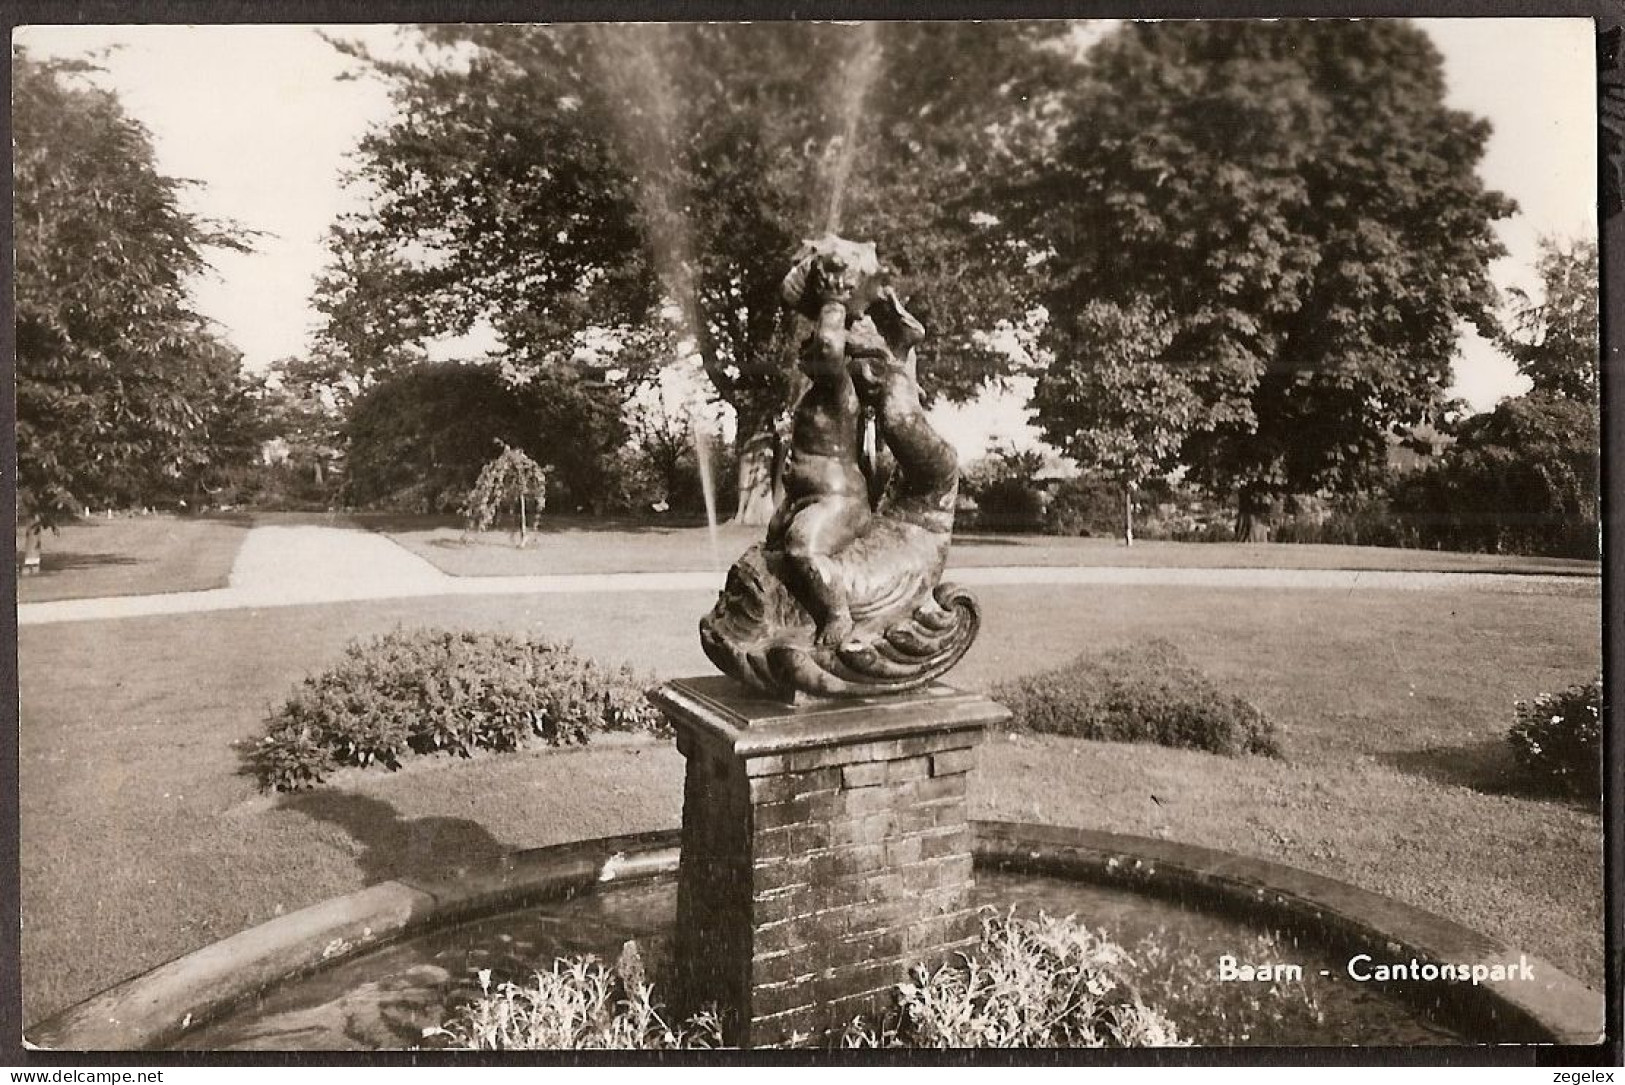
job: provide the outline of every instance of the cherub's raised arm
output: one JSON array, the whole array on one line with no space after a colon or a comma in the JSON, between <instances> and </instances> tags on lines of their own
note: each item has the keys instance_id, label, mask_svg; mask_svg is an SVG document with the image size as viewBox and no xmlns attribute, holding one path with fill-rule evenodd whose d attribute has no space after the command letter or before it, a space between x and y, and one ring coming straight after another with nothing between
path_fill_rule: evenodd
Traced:
<instances>
[{"instance_id":1,"label":"cherub's raised arm","mask_svg":"<svg viewBox=\"0 0 1625 1085\"><path fill-rule=\"evenodd\" d=\"M834 375L843 371L845 365L847 308L841 301L829 300L822 305L817 316L805 365L809 375L818 376Z\"/></svg>"}]
</instances>

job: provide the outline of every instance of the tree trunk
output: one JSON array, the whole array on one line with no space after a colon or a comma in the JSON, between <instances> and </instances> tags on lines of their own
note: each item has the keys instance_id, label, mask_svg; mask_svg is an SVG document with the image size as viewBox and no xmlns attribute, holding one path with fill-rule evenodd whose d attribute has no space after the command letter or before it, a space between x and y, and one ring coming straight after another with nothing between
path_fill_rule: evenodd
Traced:
<instances>
[{"instance_id":1,"label":"tree trunk","mask_svg":"<svg viewBox=\"0 0 1625 1085\"><path fill-rule=\"evenodd\" d=\"M750 526L764 526L770 521L776 505L782 462L774 418L770 414L747 434L742 429L737 472L738 494L734 524Z\"/></svg>"},{"instance_id":2,"label":"tree trunk","mask_svg":"<svg viewBox=\"0 0 1625 1085\"><path fill-rule=\"evenodd\" d=\"M1124 487L1124 538L1126 547L1132 547L1134 543L1133 521L1134 517L1133 495L1135 487L1130 483Z\"/></svg>"},{"instance_id":3,"label":"tree trunk","mask_svg":"<svg viewBox=\"0 0 1625 1085\"><path fill-rule=\"evenodd\" d=\"M43 526L37 518L31 518L25 533L24 547L20 569L20 575L29 576L40 574L42 567L42 542Z\"/></svg>"},{"instance_id":4,"label":"tree trunk","mask_svg":"<svg viewBox=\"0 0 1625 1085\"><path fill-rule=\"evenodd\" d=\"M519 513L520 517L519 544L520 548L524 548L527 543L527 511L525 497L522 491L519 496Z\"/></svg>"},{"instance_id":5,"label":"tree trunk","mask_svg":"<svg viewBox=\"0 0 1625 1085\"><path fill-rule=\"evenodd\" d=\"M1236 541L1252 543L1266 543L1270 541L1269 502L1267 495L1252 489L1242 489L1238 496L1238 511L1235 530Z\"/></svg>"}]
</instances>

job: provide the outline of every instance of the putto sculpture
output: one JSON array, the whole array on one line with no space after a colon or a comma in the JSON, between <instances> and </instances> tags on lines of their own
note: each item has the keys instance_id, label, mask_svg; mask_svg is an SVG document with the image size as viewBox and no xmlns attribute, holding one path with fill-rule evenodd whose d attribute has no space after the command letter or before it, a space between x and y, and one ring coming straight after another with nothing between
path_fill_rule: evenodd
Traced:
<instances>
[{"instance_id":1,"label":"putto sculpture","mask_svg":"<svg viewBox=\"0 0 1625 1085\"><path fill-rule=\"evenodd\" d=\"M799 696L860 697L904 692L925 686L955 665L971 645L981 621L972 596L941 580L951 539L958 485L956 452L927 422L917 382L915 348L926 332L884 280L875 248L830 235L803 245L783 283L784 303L809 324L796 358L806 386L796 404L783 476L784 494L763 540L734 563L715 607L700 623L702 647L718 668L757 692L792 701Z\"/></svg>"}]
</instances>

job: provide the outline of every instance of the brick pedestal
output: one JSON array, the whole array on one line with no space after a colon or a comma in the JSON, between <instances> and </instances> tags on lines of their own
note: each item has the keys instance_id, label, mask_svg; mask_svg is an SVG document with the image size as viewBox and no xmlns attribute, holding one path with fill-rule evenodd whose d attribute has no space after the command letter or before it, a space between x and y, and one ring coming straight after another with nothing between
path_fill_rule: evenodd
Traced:
<instances>
[{"instance_id":1,"label":"brick pedestal","mask_svg":"<svg viewBox=\"0 0 1625 1085\"><path fill-rule=\"evenodd\" d=\"M911 696L790 706L759 698L725 677L670 681L652 695L674 727L687 762L674 956L674 1009L684 1013L710 1002L719 1006L728 1043L750 1048L819 1041L841 1030L855 1016L879 1011L913 963L937 964L974 942L980 927L972 905L972 841L966 813L966 784L985 725L1005 719L1008 711L988 700L939 685Z\"/></svg>"}]
</instances>

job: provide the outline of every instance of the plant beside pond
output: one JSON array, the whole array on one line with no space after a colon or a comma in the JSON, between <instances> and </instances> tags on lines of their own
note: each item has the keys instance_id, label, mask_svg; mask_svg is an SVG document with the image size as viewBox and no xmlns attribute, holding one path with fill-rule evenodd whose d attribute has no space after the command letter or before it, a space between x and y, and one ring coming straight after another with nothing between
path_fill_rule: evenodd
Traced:
<instances>
[{"instance_id":1,"label":"plant beside pond","mask_svg":"<svg viewBox=\"0 0 1625 1085\"><path fill-rule=\"evenodd\" d=\"M1148 935L1127 948L1075 919L985 910L978 947L935 969L917 965L895 989L893 1003L876 1019L856 1018L833 1043L843 1048L934 1049L971 1048L1104 1048L1313 1043L1322 1039L1328 1015L1302 980L1249 984L1214 983L1213 961L1168 930ZM589 956L561 959L522 982L494 982L489 969L479 972L480 991L442 1026L424 1030L431 1046L470 1050L714 1049L723 1046L720 1021L710 1010L680 1024L670 1021L644 971L641 954L632 942L613 965ZM1277 936L1262 932L1237 948L1262 960L1279 954Z\"/></svg>"},{"instance_id":2,"label":"plant beside pond","mask_svg":"<svg viewBox=\"0 0 1625 1085\"><path fill-rule=\"evenodd\" d=\"M723 1047L720 1023L713 1013L700 1013L678 1028L668 1024L654 1000L653 989L636 970L627 969L624 960L612 968L588 956L556 961L551 970L535 972L527 984L493 983L490 969L478 972L481 992L443 1026L424 1030L424 1039L436 1047L467 1050L649 1050L708 1049Z\"/></svg>"},{"instance_id":3,"label":"plant beside pond","mask_svg":"<svg viewBox=\"0 0 1625 1085\"><path fill-rule=\"evenodd\" d=\"M896 989L894 1005L876 1021L854 1020L836 1042L844 1048L1085 1047L1181 1046L1182 1040L1165 1015L1141 1003L1131 984L1133 961L1121 947L1070 918L1026 917L987 910L977 950L934 970L917 965ZM425 1030L425 1039L438 1046L472 1050L545 1050L714 1048L721 1046L721 1029L715 1014L707 1011L678 1026L669 1024L643 974L640 955L625 953L613 967L588 956L560 960L523 983L493 983L489 972L480 973L481 993L460 1008L444 1026Z\"/></svg>"},{"instance_id":4,"label":"plant beside pond","mask_svg":"<svg viewBox=\"0 0 1625 1085\"><path fill-rule=\"evenodd\" d=\"M982 936L977 950L935 970L916 966L909 981L897 985L895 1005L874 1024L856 1020L841 1039L842 1047L938 1049L965 1048L1112 1048L1184 1046L1178 1031L1165 1013L1143 1004L1132 983L1134 960L1127 951L1098 932L1067 918L1059 919L1042 914L1029 918L991 912L984 914Z\"/></svg>"}]
</instances>

